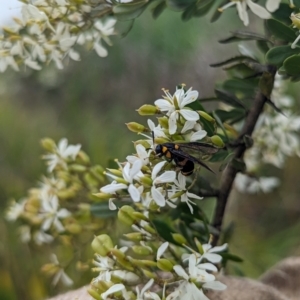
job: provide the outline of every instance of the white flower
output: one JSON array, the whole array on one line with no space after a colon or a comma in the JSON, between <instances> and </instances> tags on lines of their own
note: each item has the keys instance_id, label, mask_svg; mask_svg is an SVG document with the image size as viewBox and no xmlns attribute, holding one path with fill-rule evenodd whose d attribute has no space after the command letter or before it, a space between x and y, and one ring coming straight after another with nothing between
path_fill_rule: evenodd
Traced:
<instances>
[{"instance_id":1,"label":"white flower","mask_svg":"<svg viewBox=\"0 0 300 300\"><path fill-rule=\"evenodd\" d=\"M156 127L153 121L149 119L147 120L148 126L151 132L153 132L155 138L156 137L166 137L165 133L164 133L163 129L160 125L159 123Z\"/></svg>"},{"instance_id":2,"label":"white flower","mask_svg":"<svg viewBox=\"0 0 300 300\"><path fill-rule=\"evenodd\" d=\"M146 284L141 291L140 291L139 287L136 287L136 291L137 295L136 300L142 300L146 299L144 297L144 293L153 285L154 281L154 279L150 279Z\"/></svg>"},{"instance_id":3,"label":"white flower","mask_svg":"<svg viewBox=\"0 0 300 300\"><path fill-rule=\"evenodd\" d=\"M158 174L162 169L166 162L164 161L163 161L157 164L156 164L152 171L152 175L151 176L153 183L153 184L151 188L151 195L156 204L161 207L165 206L166 202L165 196L164 195L164 191L162 187L157 187L156 185L163 183L165 183L174 182L174 181L176 177L176 172L172 171L167 171L158 176Z\"/></svg>"},{"instance_id":4,"label":"white flower","mask_svg":"<svg viewBox=\"0 0 300 300\"><path fill-rule=\"evenodd\" d=\"M161 256L162 256L169 246L169 244L170 243L166 242L162 244L161 245L159 248L158 247L156 259L159 260Z\"/></svg>"},{"instance_id":5,"label":"white flower","mask_svg":"<svg viewBox=\"0 0 300 300\"><path fill-rule=\"evenodd\" d=\"M9 221L16 221L21 215L24 211L24 207L26 203L26 199L24 199L19 202L13 201L11 202L6 213L6 219Z\"/></svg>"},{"instance_id":6,"label":"white flower","mask_svg":"<svg viewBox=\"0 0 300 300\"><path fill-rule=\"evenodd\" d=\"M261 177L257 178L255 177L251 177L241 173L238 173L235 180L235 184L236 188L241 192L251 193L250 194L261 192L268 193L270 192L280 184L280 180L278 178L274 177Z\"/></svg>"},{"instance_id":7,"label":"white flower","mask_svg":"<svg viewBox=\"0 0 300 300\"><path fill-rule=\"evenodd\" d=\"M226 9L234 5L236 5L238 13L240 18L243 22L245 26L249 26L249 17L247 11L247 6L249 7L251 11L259 17L263 19L267 19L271 18L271 14L264 8L254 2L250 0L231 0L231 2L229 2L218 10L221 11L221 12ZM270 6L273 7L273 5ZM275 0L270 0L273 1Z\"/></svg>"},{"instance_id":8,"label":"white flower","mask_svg":"<svg viewBox=\"0 0 300 300\"><path fill-rule=\"evenodd\" d=\"M150 150L147 152L145 147L143 145L139 144L136 147L137 154L135 155L130 155L126 157L127 161L131 164L133 164L136 160L140 160L143 166L147 165L149 162L149 154L150 154L152 150Z\"/></svg>"},{"instance_id":9,"label":"white flower","mask_svg":"<svg viewBox=\"0 0 300 300\"><path fill-rule=\"evenodd\" d=\"M202 247L204 252L201 257L200 261L204 259L205 259L213 263L217 263L221 262L222 258L222 256L216 253L221 252L222 252L227 249L227 245L228 246L226 243L221 246L212 247L212 245L210 244L203 244Z\"/></svg>"},{"instance_id":10,"label":"white flower","mask_svg":"<svg viewBox=\"0 0 300 300\"><path fill-rule=\"evenodd\" d=\"M178 179L174 181L176 188L176 190L181 191L186 191L179 197L181 198L181 202L185 202L188 206L192 214L193 214L193 209L192 204L195 205L196 205L194 202L189 199L190 198L196 199L199 200L203 199L203 197L200 197L194 194L189 192L186 188L186 176L185 176L180 173L178 175Z\"/></svg>"},{"instance_id":11,"label":"white flower","mask_svg":"<svg viewBox=\"0 0 300 300\"><path fill-rule=\"evenodd\" d=\"M59 201L56 195L47 196L45 195L40 195L42 196L41 203L41 211L40 215L43 219L42 226L41 224L41 229L45 231L49 230L52 225L55 227L58 232L61 232L65 230L60 220L61 219L65 218L71 215L71 213L66 209L65 208L59 209Z\"/></svg>"},{"instance_id":12,"label":"white flower","mask_svg":"<svg viewBox=\"0 0 300 300\"><path fill-rule=\"evenodd\" d=\"M119 292L125 290L126 290L124 285L122 284L116 284L112 286L107 290L107 291L101 294L102 299L114 299L112 298L108 298L108 296L117 292Z\"/></svg>"},{"instance_id":13,"label":"white flower","mask_svg":"<svg viewBox=\"0 0 300 300\"><path fill-rule=\"evenodd\" d=\"M197 100L198 96L198 91L193 91L191 87L186 93L183 88L179 88L181 89L177 89L173 96L166 90L164 90L166 96L162 99L155 100L155 104L161 111L166 112L167 116L169 116L169 133L174 134L177 129L177 121L180 115L187 121L195 121L199 120L199 115L197 112L193 111L186 107L186 105L191 103Z\"/></svg>"},{"instance_id":14,"label":"white flower","mask_svg":"<svg viewBox=\"0 0 300 300\"><path fill-rule=\"evenodd\" d=\"M215 276L206 272L205 270L198 267L198 258L196 254L190 254L189 259L188 274L181 265L176 265L173 267L178 276L182 277L184 280L178 288L179 292L178 298L173 299L196 300L208 299L204 294L201 288L198 288L195 284L201 282L202 288L222 290L226 288L226 286L219 282L215 281Z\"/></svg>"},{"instance_id":15,"label":"white flower","mask_svg":"<svg viewBox=\"0 0 300 300\"><path fill-rule=\"evenodd\" d=\"M54 254L52 254L50 258L50 259L55 266L59 267L57 270L56 274L54 276L52 283L54 286L60 281L66 286L70 286L73 284L73 280L66 274L64 270L60 265L56 255Z\"/></svg>"},{"instance_id":16,"label":"white flower","mask_svg":"<svg viewBox=\"0 0 300 300\"><path fill-rule=\"evenodd\" d=\"M281 2L281 0L267 0L266 5L266 7L268 11L273 12L277 10L278 9Z\"/></svg>"},{"instance_id":17,"label":"white flower","mask_svg":"<svg viewBox=\"0 0 300 300\"><path fill-rule=\"evenodd\" d=\"M69 145L68 147L68 140L64 138L59 141L58 145L54 151L56 153L45 155L43 158L49 161L47 162L48 166L48 171L51 172L54 170L57 165L61 166L66 169L67 167L66 160L68 159L75 160L75 159L79 152L81 147L82 146L78 144L76 145Z\"/></svg>"}]
</instances>

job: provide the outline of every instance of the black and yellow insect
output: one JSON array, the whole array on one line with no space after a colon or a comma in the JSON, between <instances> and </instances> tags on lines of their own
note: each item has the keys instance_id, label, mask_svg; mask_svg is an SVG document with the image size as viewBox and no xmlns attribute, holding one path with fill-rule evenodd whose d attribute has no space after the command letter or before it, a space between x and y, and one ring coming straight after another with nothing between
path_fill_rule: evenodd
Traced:
<instances>
[{"instance_id":1,"label":"black and yellow insect","mask_svg":"<svg viewBox=\"0 0 300 300\"><path fill-rule=\"evenodd\" d=\"M168 143L158 144L155 148L155 152L158 157L165 157L169 161L174 161L176 165L180 170L183 175L188 176L192 174L195 167L195 163L200 165L213 173L212 169L207 166L201 159L208 157L213 154L219 151L220 148L214 146L210 144L200 142L178 143L173 143ZM189 154L191 153L196 153L193 155Z\"/></svg>"}]
</instances>

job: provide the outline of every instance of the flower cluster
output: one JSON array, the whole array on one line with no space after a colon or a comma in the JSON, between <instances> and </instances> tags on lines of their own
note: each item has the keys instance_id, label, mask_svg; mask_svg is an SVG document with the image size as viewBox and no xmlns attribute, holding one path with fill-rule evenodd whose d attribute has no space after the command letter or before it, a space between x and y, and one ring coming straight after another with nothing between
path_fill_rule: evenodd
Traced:
<instances>
[{"instance_id":1,"label":"flower cluster","mask_svg":"<svg viewBox=\"0 0 300 300\"><path fill-rule=\"evenodd\" d=\"M9 67L17 71L19 70L19 65L23 64L28 67L35 70L41 70L41 64L48 64L53 61L59 69L63 68L63 62L64 58L68 57L73 60L80 60L80 54L75 50L76 44L84 45L95 50L100 57L106 57L107 51L103 45L103 41L110 46L109 36L114 35L114 27L116 20L112 18L102 19L111 12L111 5L105 1L94 1L86 0L82 1L70 0L36 0L32 1L26 0L22 8L22 19L14 18L15 23L14 26L2 28L3 34L0 33L0 72L4 72Z\"/></svg>"},{"instance_id":2,"label":"flower cluster","mask_svg":"<svg viewBox=\"0 0 300 300\"><path fill-rule=\"evenodd\" d=\"M96 196L103 199L109 199L109 207L112 209L118 209L113 200L129 197L135 203L142 206L146 209L155 209L167 206L176 208L178 200L186 203L193 214L193 199L202 199L202 198L190 192L187 183L187 177L180 172L180 167L170 160L168 162L154 154L153 143L171 142L175 140L181 140L181 142L201 141L207 143L213 143L216 139L207 136L207 132L203 129L199 114L206 115L202 112L193 110L187 106L198 99L198 92L191 89L185 90L183 86L179 86L173 95L168 91L164 90L165 95L163 99L159 99L155 101L155 106L145 105L138 110L140 114L163 114L164 116L158 118L159 125L155 125L153 121L148 118L148 128L140 124L132 122L127 124L128 128L133 131L140 133L146 136L147 140L140 140L136 142L136 155L127 156L127 161L123 163L118 163L120 169L109 169L106 175L114 180L109 184L102 187ZM155 137L153 141L145 132L152 132ZM206 116L210 121L214 121L211 116L207 115Z\"/></svg>"},{"instance_id":3,"label":"flower cluster","mask_svg":"<svg viewBox=\"0 0 300 300\"><path fill-rule=\"evenodd\" d=\"M62 139L57 145L50 139L44 139L42 142L43 147L49 152L43 157L47 160L49 176L44 176L41 180L38 187L30 189L28 195L18 202L12 201L7 211L6 218L10 221L19 221L21 224L19 228L19 232L21 240L26 243L31 241L38 245L53 243L59 241L64 236L75 244L79 243L80 235L84 233L86 237L89 231L92 238L94 230L103 226L97 220L93 220L90 215L90 207L91 201L87 201L97 189L101 185L105 184L106 181L103 175L103 169L99 166L90 166L89 158L81 149L81 145L68 145L67 139ZM44 267L45 273L49 273L49 267L54 278L54 283L61 279L63 283L71 284L63 269L58 263L56 258L52 258L51 269L49 264ZM84 203L81 197L85 194Z\"/></svg>"},{"instance_id":4,"label":"flower cluster","mask_svg":"<svg viewBox=\"0 0 300 300\"><path fill-rule=\"evenodd\" d=\"M292 114L294 100L290 97L286 95L284 83L280 75L276 75L273 92L271 98L274 103L283 113L278 113L271 107L267 106L265 110L261 115L257 123L253 136L254 146L245 152L245 161L247 168L248 176L244 174L239 174L236 179L236 186L238 190L251 193L255 193L259 191L269 192L280 184L279 178L271 177L263 177L259 178L254 175L259 169L262 164L271 164L278 168L283 168L286 158L292 156L300 156L300 141L299 137L300 125L300 116Z\"/></svg>"},{"instance_id":5,"label":"flower cluster","mask_svg":"<svg viewBox=\"0 0 300 300\"><path fill-rule=\"evenodd\" d=\"M145 241L134 232L124 235L131 241L130 246L118 249L113 243L108 235L101 235L96 237L92 244L95 253L94 270L100 274L93 279L88 293L96 299L117 299L152 299L156 300L163 299L187 299L208 300L203 291L208 289L217 290L223 290L227 287L216 279L212 273L219 271L215 265L221 262L222 258L218 253L226 250L227 246L213 247L209 244L202 244L197 240L195 240L197 250L192 249L183 243L180 252L182 252L181 259L176 255L180 247L172 245L168 242L159 241L157 233L154 227L149 224L149 219L144 215L140 214L141 220L131 207L123 207L120 209L119 214L120 218L124 220L124 214L126 214L126 223L128 223L128 216L135 220L135 226L139 225L144 228L147 238ZM145 257L145 259L137 259L126 253L131 252L134 256ZM177 234L177 241L184 241L184 237Z\"/></svg>"}]
</instances>

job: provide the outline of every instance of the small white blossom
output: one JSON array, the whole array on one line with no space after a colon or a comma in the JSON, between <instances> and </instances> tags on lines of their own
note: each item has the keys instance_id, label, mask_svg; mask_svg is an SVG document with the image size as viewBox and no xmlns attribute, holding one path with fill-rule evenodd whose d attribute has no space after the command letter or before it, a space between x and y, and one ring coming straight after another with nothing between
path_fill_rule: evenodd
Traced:
<instances>
[{"instance_id":1,"label":"small white blossom","mask_svg":"<svg viewBox=\"0 0 300 300\"><path fill-rule=\"evenodd\" d=\"M40 216L43 220L42 224L41 226L42 230L46 231L50 229L51 225L52 227L53 225L58 232L62 232L65 230L63 225L60 220L65 218L71 215L71 214L67 209L63 208L59 209L59 201L56 195L46 196L47 195L42 195L41 204L41 211Z\"/></svg>"},{"instance_id":2,"label":"small white blossom","mask_svg":"<svg viewBox=\"0 0 300 300\"><path fill-rule=\"evenodd\" d=\"M187 121L195 121L199 120L199 115L197 112L193 111L185 106L197 100L198 96L198 91L193 91L191 87L186 93L183 88L179 88L181 89L177 89L173 96L166 90L164 90L166 96L162 99L155 100L155 105L162 111L166 113L169 118L169 133L174 134L177 129L177 122L180 115Z\"/></svg>"},{"instance_id":3,"label":"small white blossom","mask_svg":"<svg viewBox=\"0 0 300 300\"><path fill-rule=\"evenodd\" d=\"M261 192L265 193L269 193L270 192L280 184L280 180L278 178L274 177L261 177L257 178L255 177L251 177L241 173L238 173L236 177L235 182L235 186L237 190L244 193L248 193L252 194Z\"/></svg>"},{"instance_id":4,"label":"small white blossom","mask_svg":"<svg viewBox=\"0 0 300 300\"><path fill-rule=\"evenodd\" d=\"M54 254L52 254L50 258L50 259L54 265L59 267L55 275L54 276L52 283L55 287L59 281L66 286L70 286L73 285L73 280L66 274L64 270L60 265L56 255Z\"/></svg>"},{"instance_id":5,"label":"small white blossom","mask_svg":"<svg viewBox=\"0 0 300 300\"><path fill-rule=\"evenodd\" d=\"M204 198L189 192L186 188L186 176L185 176L180 173L178 175L178 179L174 181L175 185L175 189L178 191L185 191L185 193L184 193L180 196L181 202L185 202L188 206L191 212L192 215L194 210L192 205L197 205L189 198L200 200Z\"/></svg>"},{"instance_id":6,"label":"small white blossom","mask_svg":"<svg viewBox=\"0 0 300 300\"><path fill-rule=\"evenodd\" d=\"M51 172L55 169L55 167L59 165L66 169L67 165L66 160L70 159L74 161L79 152L81 147L82 146L78 144L76 145L69 145L68 147L68 140L64 138L59 141L58 145L54 151L56 152L54 153L48 154L43 157L44 159L48 160L47 165L48 163L48 171Z\"/></svg>"}]
</instances>

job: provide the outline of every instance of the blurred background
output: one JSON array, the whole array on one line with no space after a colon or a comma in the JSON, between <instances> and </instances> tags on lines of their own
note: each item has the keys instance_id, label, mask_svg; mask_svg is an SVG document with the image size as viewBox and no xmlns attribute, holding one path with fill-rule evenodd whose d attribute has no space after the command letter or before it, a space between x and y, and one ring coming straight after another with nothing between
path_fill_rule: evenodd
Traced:
<instances>
[{"instance_id":1,"label":"blurred background","mask_svg":"<svg viewBox=\"0 0 300 300\"><path fill-rule=\"evenodd\" d=\"M216 62L238 53L236 44L222 45L218 44L218 40L228 36L230 31L241 27L241 23L235 17L236 23L231 22L236 10L228 10L222 17L221 22L210 24L208 18L196 19L182 23L179 13L167 11L154 22L148 10L135 23L133 28L125 38L115 38L113 47L109 47L109 56L103 59L91 52L82 52L82 62L66 61L65 69L60 71L51 66L37 73L27 70L17 73L9 71L0 75L0 221L0 300L28 299L32 300L45 299L49 293L53 294L59 292L60 287L52 288L49 279L41 276L40 269L41 264L48 262L50 249L29 246L20 242L17 236L17 225L6 222L4 218L5 209L9 200L22 198L28 189L35 186L41 175L46 173L46 169L41 159L42 152L39 143L42 137L51 137L57 141L66 136L71 144L81 143L83 149L90 155L92 162L101 164L105 167L109 159L118 157L121 161L134 150L132 142L137 136L127 130L125 123L132 121L146 122L134 111L143 104L152 103L162 95L161 88L166 88L173 92L177 84L184 83L199 91L201 97L213 96L214 83L225 79L225 71L208 67L210 63ZM276 172L283 182L279 189L270 194L249 196L233 191L227 211L226 225L234 227L230 250L244 259L242 264L232 263L229 269L232 274L256 278L280 259L293 255L300 255L300 191L299 178L300 160L296 158L287 160L286 169ZM205 204L209 213L214 204L214 199L206 199ZM0 24L7 22L9 15L0 11ZM299 102L299 95L295 93L298 85L292 84L289 89ZM77 285L88 283L91 278L87 276L77 280ZM121 32L128 27L127 23L119 22L117 29ZM11 7L17 8L12 1L0 0L0 7L9 2ZM18 14L12 8L9 14Z\"/></svg>"}]
</instances>

